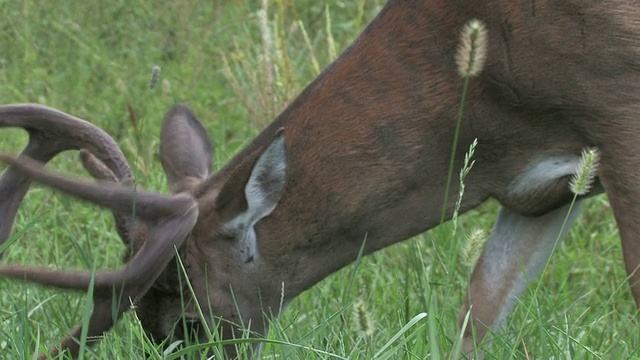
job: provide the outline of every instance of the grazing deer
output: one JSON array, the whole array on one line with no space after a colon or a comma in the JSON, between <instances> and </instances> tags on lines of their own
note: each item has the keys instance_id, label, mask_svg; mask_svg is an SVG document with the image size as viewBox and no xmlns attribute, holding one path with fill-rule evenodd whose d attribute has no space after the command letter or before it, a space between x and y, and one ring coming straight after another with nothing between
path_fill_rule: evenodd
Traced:
<instances>
[{"instance_id":1,"label":"grazing deer","mask_svg":"<svg viewBox=\"0 0 640 360\"><path fill-rule=\"evenodd\" d=\"M241 323L262 334L266 331L264 315L279 308L283 286L285 303L356 258L365 238L364 253L370 253L426 231L440 223L462 84L454 61L459 31L470 18L484 21L489 35L486 66L481 74L471 80L453 168L459 171L466 148L477 137L474 169L467 175L465 195L459 208L462 213L493 197L502 204L494 228L472 275L469 295L460 312L461 325L472 303L471 325L465 329L464 351L471 352L489 329L499 327L528 282L547 260L558 237L566 232L563 222L568 211L572 220L579 210L567 206L573 197L568 184L579 163L582 149L596 146L602 155L595 186L589 195L607 192L620 232L633 299L640 305L640 182L640 4L629 1L390 0L357 40L295 99L261 134L217 173L212 173L212 147L201 124L185 105L176 105L166 115L161 135L161 158L172 196L133 189L130 168L114 141L99 128L64 113L38 105L8 105L0 107L0 124L26 128L31 138L20 158L2 157L10 166L0 179L0 243L7 239L18 207L32 180L114 211L119 235L133 254L121 269L97 272L93 281L94 306L87 335L96 337L109 330L133 300L142 325L153 339L165 339L181 318L195 322L219 319L222 338L234 337ZM90 272L67 272L3 265L0 275L86 292L93 280ZM67 149L81 149L81 161L99 183L85 181L43 170L41 164ZM51 354L64 350L77 354L80 329L74 330ZM452 183L444 211L445 219L452 215L459 187ZM178 269L176 251L195 292L186 291ZM200 319L191 299L207 305L205 319Z\"/></svg>"}]
</instances>

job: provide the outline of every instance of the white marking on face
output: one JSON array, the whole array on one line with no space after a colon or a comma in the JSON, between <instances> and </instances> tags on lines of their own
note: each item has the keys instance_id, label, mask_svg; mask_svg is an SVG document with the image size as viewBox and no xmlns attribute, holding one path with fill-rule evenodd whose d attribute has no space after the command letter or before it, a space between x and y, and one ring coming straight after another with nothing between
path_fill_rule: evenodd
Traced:
<instances>
[{"instance_id":1,"label":"white marking on face","mask_svg":"<svg viewBox=\"0 0 640 360\"><path fill-rule=\"evenodd\" d=\"M257 258L257 242L255 230L252 225L246 232L242 244L241 251L244 263L247 264L251 264L255 263L258 259Z\"/></svg>"}]
</instances>

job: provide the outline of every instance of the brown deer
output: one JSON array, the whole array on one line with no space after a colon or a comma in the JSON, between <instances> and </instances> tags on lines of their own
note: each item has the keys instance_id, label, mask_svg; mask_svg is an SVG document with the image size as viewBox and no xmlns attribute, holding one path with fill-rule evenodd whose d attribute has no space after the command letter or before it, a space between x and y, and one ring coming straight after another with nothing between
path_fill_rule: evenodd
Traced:
<instances>
[{"instance_id":1,"label":"brown deer","mask_svg":"<svg viewBox=\"0 0 640 360\"><path fill-rule=\"evenodd\" d=\"M0 180L0 243L7 239L17 209L32 180L114 211L119 235L133 254L121 269L97 272L93 280L95 306L89 323L88 336L101 336L133 302L143 326L153 339L164 340L180 319L210 322L219 318L221 337L232 338L242 324L251 324L251 330L264 334L267 314L278 312L283 286L285 303L356 258L365 238L364 253L370 253L426 231L440 223L462 84L454 60L460 29L472 18L485 22L489 36L486 67L471 83L455 158L455 172L460 170L466 148L478 138L474 167L467 177L461 213L493 197L502 204L494 229L472 275L469 297L460 311L461 324L472 304L471 325L465 329L464 352L471 352L489 329L498 327L528 283L547 260L556 241L568 229L562 225L573 196L568 186L584 148L597 147L602 156L593 193L607 192L619 228L630 285L636 303L640 305L640 192L640 120L640 3L629 1L390 0L355 42L296 98L261 134L217 173L212 173L212 147L201 124L185 105L176 105L165 117L159 152L173 195L162 195L133 188L130 169L117 145L106 133L84 121L39 105L9 105L0 107L0 124L26 128L31 138L20 158L2 157L10 166ZM92 284L92 272L66 272L7 265L0 267L0 275L57 287L86 291ZM76 179L43 170L41 166L61 151L80 148L83 163L99 183ZM78 353L79 328L50 352ZM453 183L444 209L445 219L451 218L459 186ZM200 319L191 299L207 305L205 319ZM195 293L186 290L178 269L183 267Z\"/></svg>"}]
</instances>

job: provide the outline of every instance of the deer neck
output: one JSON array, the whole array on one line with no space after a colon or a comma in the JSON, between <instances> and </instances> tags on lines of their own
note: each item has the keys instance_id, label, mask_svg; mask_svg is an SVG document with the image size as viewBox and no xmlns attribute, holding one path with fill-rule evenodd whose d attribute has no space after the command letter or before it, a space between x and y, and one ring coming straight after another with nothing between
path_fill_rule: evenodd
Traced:
<instances>
[{"instance_id":1,"label":"deer neck","mask_svg":"<svg viewBox=\"0 0 640 360\"><path fill-rule=\"evenodd\" d=\"M420 233L440 223L455 122L455 114L461 86L453 61L440 69L432 69L433 64L446 64L429 57L453 56L457 34L441 35L436 33L432 19L418 18L410 25L392 19L405 17L412 9L392 1L356 42L302 93L248 149L256 149L279 128L285 128L289 168L286 190L274 212L256 225L256 248L262 260L260 273L269 273L268 286L279 293L283 283L287 298L293 298L331 273L356 260L361 248L367 254ZM475 206L487 198L479 192L463 202L462 211ZM466 134L457 149L458 169L471 139ZM449 196L445 218L451 217L456 196ZM434 41L442 43L443 51L432 51ZM457 186L453 183L451 194L456 194ZM426 17L426 11L412 17ZM412 39L411 44L401 40L408 37ZM398 161L409 157L413 161ZM409 56L417 52L423 56ZM444 41L448 36L450 45Z\"/></svg>"}]
</instances>

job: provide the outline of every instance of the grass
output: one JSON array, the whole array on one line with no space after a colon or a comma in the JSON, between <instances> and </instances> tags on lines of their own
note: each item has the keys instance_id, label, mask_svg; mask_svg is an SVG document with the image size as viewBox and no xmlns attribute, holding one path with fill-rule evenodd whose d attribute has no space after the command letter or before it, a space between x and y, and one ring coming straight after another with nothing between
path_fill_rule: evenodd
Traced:
<instances>
[{"instance_id":1,"label":"grass","mask_svg":"<svg viewBox=\"0 0 640 360\"><path fill-rule=\"evenodd\" d=\"M104 128L118 140L133 167L138 183L148 189L166 192L165 180L156 155L162 115L174 102L187 101L200 117L216 145L215 161L217 169L256 135L331 59L351 42L384 1L335 1L271 0L266 17L260 17L261 2L234 0L154 2L148 0L80 1L59 2L0 0L0 103L39 102L89 120ZM328 278L293 301L281 317L273 322L262 356L268 359L401 359L447 358L457 336L457 311L463 299L470 271L463 258L465 235L477 228L490 229L498 205L490 203L459 218L455 238L448 237L450 227L434 231L363 258ZM619 359L638 358L640 343L635 307L628 290L617 233L605 196L590 200L565 242L558 247L546 272L531 286L486 351L486 359L524 358ZM66 268L116 267L120 262L122 250L109 214L37 186L26 197L15 223L15 240L3 261ZM0 354L6 359L26 359L56 341L82 319L86 304L84 296L4 280L0 282ZM85 358L144 358L146 352L153 358L176 358L149 344L132 312L98 345L86 351ZM0 133L2 151L18 152L27 139L20 130L3 129ZM59 156L52 165L68 173L82 174L75 153ZM151 68L156 65L162 67L159 83L150 90ZM358 328L358 314L368 314L370 332ZM196 358L194 345L179 352L186 358ZM272 34L272 44L265 46L262 35L267 28Z\"/></svg>"}]
</instances>

